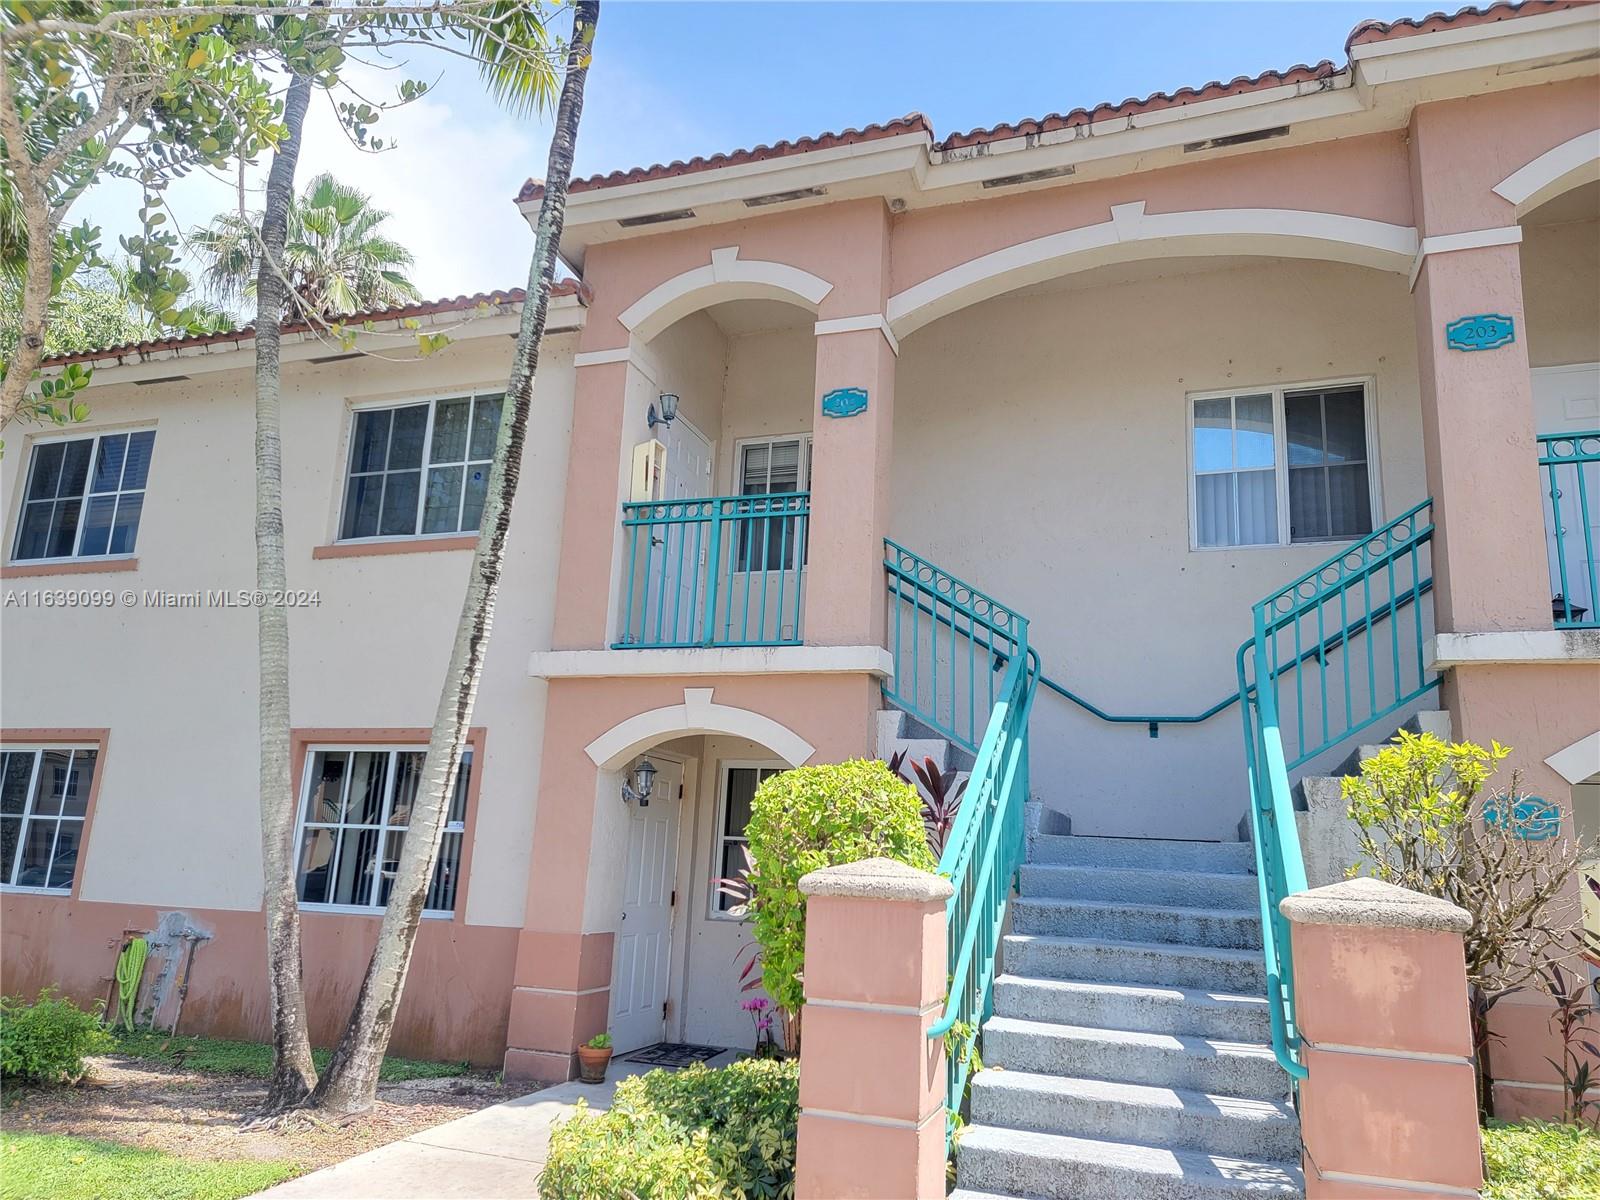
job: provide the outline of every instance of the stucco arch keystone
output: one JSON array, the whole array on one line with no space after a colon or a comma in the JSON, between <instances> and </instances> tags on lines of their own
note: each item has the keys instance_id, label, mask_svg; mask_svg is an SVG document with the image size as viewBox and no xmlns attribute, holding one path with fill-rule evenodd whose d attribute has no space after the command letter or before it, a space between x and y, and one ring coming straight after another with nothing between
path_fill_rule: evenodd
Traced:
<instances>
[{"instance_id":1,"label":"stucco arch keystone","mask_svg":"<svg viewBox=\"0 0 1600 1200\"><path fill-rule=\"evenodd\" d=\"M1051 234L997 250L947 269L891 297L885 312L894 335L902 339L927 323L975 303L1040 282L1102 265L1169 255L1239 255L1315 259L1354 264L1404 274L1410 270L1418 243L1415 228L1342 214L1284 209L1244 208L1197 210L1163 214L1149 214L1143 200L1113 206L1108 221Z\"/></svg>"},{"instance_id":2,"label":"stucco arch keystone","mask_svg":"<svg viewBox=\"0 0 1600 1200\"><path fill-rule=\"evenodd\" d=\"M604 770L619 770L642 751L667 738L708 734L720 734L745 738L765 746L793 766L803 765L814 753L816 748L788 727L753 710L715 703L712 688L685 688L683 703L649 710L623 720L591 742L584 750L594 764Z\"/></svg>"},{"instance_id":3,"label":"stucco arch keystone","mask_svg":"<svg viewBox=\"0 0 1600 1200\"><path fill-rule=\"evenodd\" d=\"M1508 176L1492 189L1494 193L1511 203L1519 219L1547 201L1583 184L1600 180L1600 128L1581 134L1543 153Z\"/></svg>"},{"instance_id":4,"label":"stucco arch keystone","mask_svg":"<svg viewBox=\"0 0 1600 1200\"><path fill-rule=\"evenodd\" d=\"M657 285L622 312L618 318L635 344L647 342L684 317L712 304L744 299L772 299L795 304L816 312L834 284L800 268L773 261L739 259L739 246L712 249L710 264L681 273Z\"/></svg>"}]
</instances>

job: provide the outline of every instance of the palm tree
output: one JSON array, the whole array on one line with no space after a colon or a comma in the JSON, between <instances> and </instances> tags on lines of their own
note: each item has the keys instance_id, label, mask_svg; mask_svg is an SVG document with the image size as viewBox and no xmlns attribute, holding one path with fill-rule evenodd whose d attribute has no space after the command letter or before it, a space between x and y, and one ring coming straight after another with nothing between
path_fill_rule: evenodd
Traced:
<instances>
[{"instance_id":1,"label":"palm tree","mask_svg":"<svg viewBox=\"0 0 1600 1200\"><path fill-rule=\"evenodd\" d=\"M576 0L561 81L525 301L519 327L472 565L395 881L354 1008L312 1097L314 1106L339 1115L363 1111L373 1103L379 1071L398 1012L426 894L438 856L448 800L453 791L468 734L501 579L507 531L528 432L535 379L564 218L567 191L601 0ZM549 44L548 32L533 9L507 1L496 10L524 20L509 29L515 43L483 36L482 66L492 92L509 102L548 94L551 78L538 54L513 53L518 46L536 51Z\"/></svg>"},{"instance_id":2,"label":"palm tree","mask_svg":"<svg viewBox=\"0 0 1600 1200\"><path fill-rule=\"evenodd\" d=\"M326 318L394 306L420 298L418 290L404 272L414 261L409 249L379 231L390 214L373 206L370 197L326 172L311 180L300 197L291 199L282 261L290 291L288 314ZM262 214L220 213L210 226L190 236L194 252L204 265L204 279L216 298L227 302L256 296L262 234Z\"/></svg>"}]
</instances>

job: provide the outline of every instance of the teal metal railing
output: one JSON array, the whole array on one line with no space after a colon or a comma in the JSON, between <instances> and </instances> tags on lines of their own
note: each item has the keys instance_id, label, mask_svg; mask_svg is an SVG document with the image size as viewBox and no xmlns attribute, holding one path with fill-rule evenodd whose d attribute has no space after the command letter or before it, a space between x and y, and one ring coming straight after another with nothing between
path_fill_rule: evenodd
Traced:
<instances>
[{"instance_id":1,"label":"teal metal railing","mask_svg":"<svg viewBox=\"0 0 1600 1200\"><path fill-rule=\"evenodd\" d=\"M887 538L884 563L889 600L886 639L895 667L894 678L883 688L886 698L970 753L977 753L999 698L1004 692L1002 672L1027 649L1027 620L1005 605Z\"/></svg>"},{"instance_id":2,"label":"teal metal railing","mask_svg":"<svg viewBox=\"0 0 1600 1200\"><path fill-rule=\"evenodd\" d=\"M794 492L624 504L623 512L626 564L620 635L612 648L800 645L803 634L802 611L809 514L809 492Z\"/></svg>"},{"instance_id":3,"label":"teal metal railing","mask_svg":"<svg viewBox=\"0 0 1600 1200\"><path fill-rule=\"evenodd\" d=\"M1557 628L1600 628L1600 563L1595 555L1600 534L1600 430L1542 435L1537 438L1542 481L1548 503L1545 510L1549 549L1553 616Z\"/></svg>"},{"instance_id":4,"label":"teal metal railing","mask_svg":"<svg viewBox=\"0 0 1600 1200\"><path fill-rule=\"evenodd\" d=\"M1289 773L1375 723L1392 716L1437 686L1438 680L1427 668L1424 646L1431 630L1421 601L1431 590L1432 500L1417 505L1253 606L1253 635L1237 651L1237 669L1256 864L1273 1047L1278 1062L1296 1079L1305 1078L1294 1019L1294 983L1288 924L1278 910L1279 902L1307 886L1291 798Z\"/></svg>"},{"instance_id":5,"label":"teal metal railing","mask_svg":"<svg viewBox=\"0 0 1600 1200\"><path fill-rule=\"evenodd\" d=\"M954 885L947 912L949 990L944 1011L928 1032L929 1039L943 1039L947 1052L947 1137L953 1134L975 1060L981 1026L992 1010L992 988L1006 909L1024 853L1024 807L1029 795L1028 730L1032 704L1039 679L1039 659L1028 644L1028 623L1021 615L892 541L886 541L885 567L889 606L887 638L896 670L883 690L887 699L975 755L969 781L936 869Z\"/></svg>"}]
</instances>

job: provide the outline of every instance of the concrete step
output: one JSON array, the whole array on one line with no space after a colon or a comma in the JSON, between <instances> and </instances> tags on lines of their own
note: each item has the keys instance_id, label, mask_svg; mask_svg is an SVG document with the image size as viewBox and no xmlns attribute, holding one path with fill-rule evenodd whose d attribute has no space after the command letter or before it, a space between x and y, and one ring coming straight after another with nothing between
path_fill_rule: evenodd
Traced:
<instances>
[{"instance_id":1,"label":"concrete step","mask_svg":"<svg viewBox=\"0 0 1600 1200\"><path fill-rule=\"evenodd\" d=\"M1251 996L1159 985L1028 978L1007 974L996 978L994 1012L999 1016L1099 1028L1158 1033L1186 1034L1247 1042L1269 1042L1270 1020L1265 995Z\"/></svg>"},{"instance_id":2,"label":"concrete step","mask_svg":"<svg viewBox=\"0 0 1600 1200\"><path fill-rule=\"evenodd\" d=\"M1261 952L1250 950L1040 935L1014 934L1003 939L1004 968L1007 974L1048 979L1137 984L1154 984L1246 995L1265 995L1265 970Z\"/></svg>"},{"instance_id":3,"label":"concrete step","mask_svg":"<svg viewBox=\"0 0 1600 1200\"><path fill-rule=\"evenodd\" d=\"M1179 1150L974 1125L963 1132L957 1146L957 1197L986 1193L1054 1200L1253 1200L1263 1197L1303 1197L1305 1188L1299 1167L1295 1163L1239 1159L1192 1150Z\"/></svg>"},{"instance_id":4,"label":"concrete step","mask_svg":"<svg viewBox=\"0 0 1600 1200\"><path fill-rule=\"evenodd\" d=\"M971 1119L974 1124L1123 1142L1131 1142L1293 1162L1300 1156L1299 1121L1292 1107L1284 1101L1216 1095L1191 1090L1114 1081L1059 1077L1018 1071L985 1069L974 1076L971 1088Z\"/></svg>"},{"instance_id":5,"label":"concrete step","mask_svg":"<svg viewBox=\"0 0 1600 1200\"><path fill-rule=\"evenodd\" d=\"M1253 875L1229 873L1090 867L1029 862L1020 869L1020 891L1023 896L1130 901L1138 903L1203 908L1248 908L1258 904L1257 883Z\"/></svg>"},{"instance_id":6,"label":"concrete step","mask_svg":"<svg viewBox=\"0 0 1600 1200\"><path fill-rule=\"evenodd\" d=\"M1017 933L1106 938L1127 941L1260 950L1262 943L1259 909L1211 909L1159 906L1127 901L1087 900L1057 898L1021 898L1012 903L1012 927Z\"/></svg>"},{"instance_id":7,"label":"concrete step","mask_svg":"<svg viewBox=\"0 0 1600 1200\"><path fill-rule=\"evenodd\" d=\"M1030 861L1053 864L1151 870L1168 870L1247 874L1254 869L1253 849L1248 842L1204 842L1081 836L1040 836L1030 846Z\"/></svg>"},{"instance_id":8,"label":"concrete step","mask_svg":"<svg viewBox=\"0 0 1600 1200\"><path fill-rule=\"evenodd\" d=\"M1289 1093L1289 1078L1276 1061L1269 1045L1200 1038L1187 1035L1140 1033L991 1017L983 1027L983 1059L985 1066L1040 1074L1190 1089L1210 1094L1270 1100L1282 1099Z\"/></svg>"},{"instance_id":9,"label":"concrete step","mask_svg":"<svg viewBox=\"0 0 1600 1200\"><path fill-rule=\"evenodd\" d=\"M897 709L883 709L877 713L877 757L887 762L897 753L904 752L906 763L903 769L908 777L913 777L909 765L912 760L920 763L927 757L933 758L939 770L943 771L949 763L950 743L943 738L918 736L908 725L907 714Z\"/></svg>"}]
</instances>

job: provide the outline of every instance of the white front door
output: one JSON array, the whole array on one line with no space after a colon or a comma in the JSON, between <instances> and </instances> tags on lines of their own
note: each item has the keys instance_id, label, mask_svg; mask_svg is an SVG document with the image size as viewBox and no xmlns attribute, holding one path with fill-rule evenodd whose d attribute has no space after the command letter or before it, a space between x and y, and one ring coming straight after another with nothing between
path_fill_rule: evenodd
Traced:
<instances>
[{"instance_id":1,"label":"white front door","mask_svg":"<svg viewBox=\"0 0 1600 1200\"><path fill-rule=\"evenodd\" d=\"M694 523L667 523L653 529L646 599L645 641L678 643L698 641L702 625L694 610L698 598L703 595L703 572L708 540L708 527ZM666 447L661 499L665 502L698 499L711 495L711 444L699 431L680 418L663 435Z\"/></svg>"},{"instance_id":2,"label":"white front door","mask_svg":"<svg viewBox=\"0 0 1600 1200\"><path fill-rule=\"evenodd\" d=\"M678 826L683 774L682 764L654 758L658 771L647 806L631 805L620 917L616 932L609 1024L615 1051L619 1054L663 1041L670 966Z\"/></svg>"},{"instance_id":3,"label":"white front door","mask_svg":"<svg viewBox=\"0 0 1600 1200\"><path fill-rule=\"evenodd\" d=\"M1575 606L1588 610L1588 619L1593 619L1599 597L1593 594L1589 580L1597 568L1591 560L1591 550L1600 557L1600 490L1588 479L1586 496L1579 490L1576 466L1554 468L1554 486L1560 494L1561 530L1558 534L1552 515L1551 470L1540 467L1540 488L1543 495L1552 596L1563 588L1557 554L1559 540L1566 569L1566 597ZM1531 370L1537 433L1545 434L1600 430L1600 363L1538 368ZM1588 511L1580 514L1580 506L1586 497Z\"/></svg>"}]
</instances>

